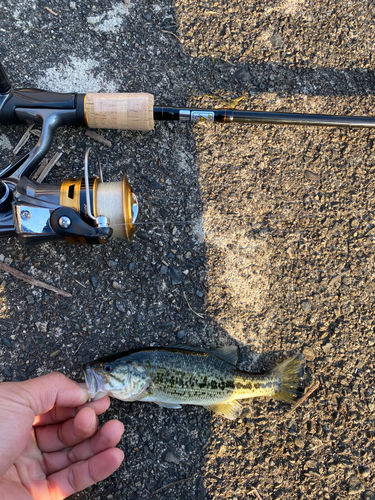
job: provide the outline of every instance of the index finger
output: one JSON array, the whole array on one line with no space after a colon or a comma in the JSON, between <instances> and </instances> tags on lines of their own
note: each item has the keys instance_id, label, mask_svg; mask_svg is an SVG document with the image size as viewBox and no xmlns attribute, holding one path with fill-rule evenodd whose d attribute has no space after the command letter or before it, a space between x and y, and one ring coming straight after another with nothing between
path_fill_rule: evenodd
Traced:
<instances>
[{"instance_id":1,"label":"index finger","mask_svg":"<svg viewBox=\"0 0 375 500\"><path fill-rule=\"evenodd\" d=\"M54 372L49 374L22 382L12 383L12 394L8 394L12 399L22 403L27 407L31 408L35 415L39 415L50 411L55 405L59 407L76 407L82 405L88 401L89 397L87 389L60 373Z\"/></svg>"}]
</instances>

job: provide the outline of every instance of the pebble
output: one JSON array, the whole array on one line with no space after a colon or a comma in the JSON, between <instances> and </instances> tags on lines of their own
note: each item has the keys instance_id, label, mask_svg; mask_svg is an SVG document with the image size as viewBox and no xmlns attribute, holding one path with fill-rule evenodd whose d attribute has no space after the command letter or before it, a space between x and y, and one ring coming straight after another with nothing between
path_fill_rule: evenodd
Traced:
<instances>
[{"instance_id":1,"label":"pebble","mask_svg":"<svg viewBox=\"0 0 375 500\"><path fill-rule=\"evenodd\" d=\"M331 286L340 285L341 283L341 276L339 275L334 277L329 281L328 285Z\"/></svg>"},{"instance_id":2,"label":"pebble","mask_svg":"<svg viewBox=\"0 0 375 500\"><path fill-rule=\"evenodd\" d=\"M186 332L183 330L181 330L177 332L177 335L178 339L181 339L185 337L186 336Z\"/></svg>"},{"instance_id":3,"label":"pebble","mask_svg":"<svg viewBox=\"0 0 375 500\"><path fill-rule=\"evenodd\" d=\"M333 347L334 346L330 343L328 343L322 346L322 349L327 355Z\"/></svg>"},{"instance_id":4,"label":"pebble","mask_svg":"<svg viewBox=\"0 0 375 500\"><path fill-rule=\"evenodd\" d=\"M184 257L186 260L190 259L192 254L191 253L190 251L189 251L185 253Z\"/></svg>"},{"instance_id":5,"label":"pebble","mask_svg":"<svg viewBox=\"0 0 375 500\"><path fill-rule=\"evenodd\" d=\"M307 460L304 466L305 469L317 469L318 465L317 461L313 460Z\"/></svg>"},{"instance_id":6,"label":"pebble","mask_svg":"<svg viewBox=\"0 0 375 500\"><path fill-rule=\"evenodd\" d=\"M172 285L174 285L181 284L183 280L183 276L182 273L173 267L170 267L170 276L171 274Z\"/></svg>"},{"instance_id":7,"label":"pebble","mask_svg":"<svg viewBox=\"0 0 375 500\"><path fill-rule=\"evenodd\" d=\"M162 275L166 275L168 271L168 270L167 266L163 265L162 264L160 271L160 272Z\"/></svg>"},{"instance_id":8,"label":"pebble","mask_svg":"<svg viewBox=\"0 0 375 500\"><path fill-rule=\"evenodd\" d=\"M297 437L296 439L295 437L294 443L298 448L303 449L305 447L305 443L304 442L301 438Z\"/></svg>"},{"instance_id":9,"label":"pebble","mask_svg":"<svg viewBox=\"0 0 375 500\"><path fill-rule=\"evenodd\" d=\"M12 378L13 376L13 369L12 367L8 365L5 369L4 371L4 375L7 377Z\"/></svg>"},{"instance_id":10,"label":"pebble","mask_svg":"<svg viewBox=\"0 0 375 500\"><path fill-rule=\"evenodd\" d=\"M133 271L134 270L136 266L134 262L130 262L132 263L129 263L128 268L129 271Z\"/></svg>"},{"instance_id":11,"label":"pebble","mask_svg":"<svg viewBox=\"0 0 375 500\"><path fill-rule=\"evenodd\" d=\"M117 262L113 260L109 260L108 262L108 266L111 267L113 267L117 265Z\"/></svg>"},{"instance_id":12,"label":"pebble","mask_svg":"<svg viewBox=\"0 0 375 500\"><path fill-rule=\"evenodd\" d=\"M315 355L314 350L310 347L306 347L303 349L303 353L305 357L306 361L312 361L315 359Z\"/></svg>"},{"instance_id":13,"label":"pebble","mask_svg":"<svg viewBox=\"0 0 375 500\"><path fill-rule=\"evenodd\" d=\"M320 178L319 174L318 174L306 169L304 173L304 176L308 179L314 181L320 180L318 179Z\"/></svg>"},{"instance_id":14,"label":"pebble","mask_svg":"<svg viewBox=\"0 0 375 500\"><path fill-rule=\"evenodd\" d=\"M201 298L202 298L204 294L199 290L197 290L196 293L197 296Z\"/></svg>"},{"instance_id":15,"label":"pebble","mask_svg":"<svg viewBox=\"0 0 375 500\"><path fill-rule=\"evenodd\" d=\"M168 462L176 464L179 464L181 460L172 452L171 451L167 451L164 458L165 461Z\"/></svg>"},{"instance_id":16,"label":"pebble","mask_svg":"<svg viewBox=\"0 0 375 500\"><path fill-rule=\"evenodd\" d=\"M273 433L268 431L266 431L262 433L262 437L265 439L266 439L271 442L275 442L277 440L277 436Z\"/></svg>"},{"instance_id":17,"label":"pebble","mask_svg":"<svg viewBox=\"0 0 375 500\"><path fill-rule=\"evenodd\" d=\"M304 311L307 312L311 311L311 303L307 300L305 300L301 302L301 306Z\"/></svg>"},{"instance_id":18,"label":"pebble","mask_svg":"<svg viewBox=\"0 0 375 500\"><path fill-rule=\"evenodd\" d=\"M116 281L113 281L112 286L115 290L122 290L124 289L123 285L122 285Z\"/></svg>"},{"instance_id":19,"label":"pebble","mask_svg":"<svg viewBox=\"0 0 375 500\"><path fill-rule=\"evenodd\" d=\"M5 337L2 337L2 340L5 346L9 348L13 347L12 346L12 344L11 340Z\"/></svg>"},{"instance_id":20,"label":"pebble","mask_svg":"<svg viewBox=\"0 0 375 500\"><path fill-rule=\"evenodd\" d=\"M57 350L51 353L50 354L50 358L53 358L57 356L60 352L60 350Z\"/></svg>"},{"instance_id":21,"label":"pebble","mask_svg":"<svg viewBox=\"0 0 375 500\"><path fill-rule=\"evenodd\" d=\"M91 282L95 289L96 288L97 288L99 282L99 278L96 276L92 276L90 279Z\"/></svg>"},{"instance_id":22,"label":"pebble","mask_svg":"<svg viewBox=\"0 0 375 500\"><path fill-rule=\"evenodd\" d=\"M353 475L349 480L349 486L348 491L349 495L356 495L364 491L364 487L363 485L357 476Z\"/></svg>"},{"instance_id":23,"label":"pebble","mask_svg":"<svg viewBox=\"0 0 375 500\"><path fill-rule=\"evenodd\" d=\"M120 302L118 301L116 301L116 308L121 312L126 312L125 306Z\"/></svg>"},{"instance_id":24,"label":"pebble","mask_svg":"<svg viewBox=\"0 0 375 500\"><path fill-rule=\"evenodd\" d=\"M363 478L367 478L370 474L370 469L368 467L364 466L360 466L359 469L359 475Z\"/></svg>"},{"instance_id":25,"label":"pebble","mask_svg":"<svg viewBox=\"0 0 375 500\"><path fill-rule=\"evenodd\" d=\"M164 186L156 181L152 181L150 184L150 188L153 190L163 189L164 187Z\"/></svg>"}]
</instances>

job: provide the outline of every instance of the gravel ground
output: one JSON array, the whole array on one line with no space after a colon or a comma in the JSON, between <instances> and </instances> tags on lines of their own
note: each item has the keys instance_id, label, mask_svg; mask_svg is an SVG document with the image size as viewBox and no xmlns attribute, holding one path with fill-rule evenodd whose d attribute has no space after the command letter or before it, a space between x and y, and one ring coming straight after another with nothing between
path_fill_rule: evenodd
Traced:
<instances>
[{"instance_id":1,"label":"gravel ground","mask_svg":"<svg viewBox=\"0 0 375 500\"><path fill-rule=\"evenodd\" d=\"M242 418L232 423L194 406L172 411L144 403L125 404L114 400L105 417L123 420L126 429L121 444L127 458L114 476L71 498L78 499L285 499L375 499L374 435L375 407L373 388L375 325L374 317L375 171L374 131L363 129L202 124L157 123L153 132L99 131L113 146L99 146L80 129L69 127L58 130L49 154L64 153L45 183L82 175L85 148L96 144L107 180L120 180L126 173L140 201L139 226L132 242L112 241L101 247L70 246L63 244L28 246L12 239L0 241L0 258L21 271L73 294L65 299L41 288L32 287L0 272L0 380L21 380L57 370L81 382L80 365L100 355L146 345L165 345L176 341L209 347L227 344L241 345L243 367L256 372L266 370L295 350L304 351L307 361L306 385L319 381L321 386L296 410L289 414L287 405L259 399L247 403ZM146 91L154 94L157 105L222 107L241 97L237 109L247 109L375 115L374 8L368 0L290 0L198 2L191 0L141 0L137 2L6 0L1 7L0 39L3 62L15 86L35 86L58 91ZM1 164L6 165L27 126L0 127Z\"/></svg>"}]
</instances>

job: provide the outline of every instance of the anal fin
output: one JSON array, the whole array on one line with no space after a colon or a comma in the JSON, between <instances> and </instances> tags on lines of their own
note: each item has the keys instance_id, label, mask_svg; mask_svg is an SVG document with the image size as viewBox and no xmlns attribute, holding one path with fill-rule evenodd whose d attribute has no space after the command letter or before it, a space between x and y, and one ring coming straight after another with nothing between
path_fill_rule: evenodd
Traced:
<instances>
[{"instance_id":1,"label":"anal fin","mask_svg":"<svg viewBox=\"0 0 375 500\"><path fill-rule=\"evenodd\" d=\"M241 413L242 413L243 407L239 402L235 401L230 401L232 402L220 403L214 405L206 406L206 407L215 413L224 417L230 420L234 420L240 417Z\"/></svg>"},{"instance_id":2,"label":"anal fin","mask_svg":"<svg viewBox=\"0 0 375 500\"><path fill-rule=\"evenodd\" d=\"M176 403L167 403L158 401L154 401L155 403L156 404L161 407L171 409L181 409L182 407L182 406Z\"/></svg>"}]
</instances>

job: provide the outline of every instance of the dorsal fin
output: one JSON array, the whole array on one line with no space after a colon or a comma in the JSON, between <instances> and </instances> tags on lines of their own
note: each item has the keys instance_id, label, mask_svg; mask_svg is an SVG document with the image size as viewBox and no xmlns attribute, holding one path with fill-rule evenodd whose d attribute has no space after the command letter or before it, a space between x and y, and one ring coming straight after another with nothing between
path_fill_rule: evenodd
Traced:
<instances>
[{"instance_id":1,"label":"dorsal fin","mask_svg":"<svg viewBox=\"0 0 375 500\"><path fill-rule=\"evenodd\" d=\"M223 346L209 351L211 354L233 365L237 365L239 357L239 349L237 346L233 345L226 345L228 346Z\"/></svg>"},{"instance_id":2,"label":"dorsal fin","mask_svg":"<svg viewBox=\"0 0 375 500\"><path fill-rule=\"evenodd\" d=\"M230 364L235 365L238 363L239 355L239 349L237 346L233 345L222 346L217 348L211 349L205 349L200 347L194 346L187 344L174 344L167 347L174 348L179 348L177 349L199 352L208 353L223 360Z\"/></svg>"}]
</instances>

